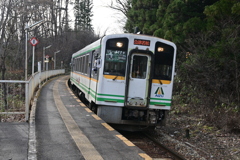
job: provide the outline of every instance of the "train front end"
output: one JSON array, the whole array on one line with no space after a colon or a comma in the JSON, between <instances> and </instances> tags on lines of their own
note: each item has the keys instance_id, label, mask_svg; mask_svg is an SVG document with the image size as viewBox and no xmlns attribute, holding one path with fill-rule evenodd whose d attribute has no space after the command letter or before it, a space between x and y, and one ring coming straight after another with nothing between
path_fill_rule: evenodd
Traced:
<instances>
[{"instance_id":1,"label":"train front end","mask_svg":"<svg viewBox=\"0 0 240 160\"><path fill-rule=\"evenodd\" d=\"M114 35L106 36L102 39L102 43L101 54L98 58L101 63L99 70L98 89L97 87L96 103L98 106L97 114L108 123L112 124L116 127L120 127L124 129L134 127L139 129L143 129L147 127L154 127L163 124L167 117L167 114L171 107L174 73L176 54L176 47L174 43L155 37L131 34L123 34L119 35Z\"/></svg>"}]
</instances>

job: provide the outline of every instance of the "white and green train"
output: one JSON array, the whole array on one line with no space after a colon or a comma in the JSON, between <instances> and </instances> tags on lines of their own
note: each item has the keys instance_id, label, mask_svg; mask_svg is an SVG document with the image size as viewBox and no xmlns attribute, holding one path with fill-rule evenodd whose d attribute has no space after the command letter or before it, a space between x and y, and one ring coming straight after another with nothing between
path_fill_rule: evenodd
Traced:
<instances>
[{"instance_id":1,"label":"white and green train","mask_svg":"<svg viewBox=\"0 0 240 160\"><path fill-rule=\"evenodd\" d=\"M116 34L114 35L107 35L82 49L72 55L72 68L69 82L72 88L79 96L81 100L89 103L89 108L93 110L98 116L108 123L113 125L118 128L127 129L133 128L138 129L142 129L148 127L154 127L162 124L166 118L167 114L171 107L175 63L176 57L176 45L169 41L159 38L150 36L135 34Z\"/></svg>"}]
</instances>

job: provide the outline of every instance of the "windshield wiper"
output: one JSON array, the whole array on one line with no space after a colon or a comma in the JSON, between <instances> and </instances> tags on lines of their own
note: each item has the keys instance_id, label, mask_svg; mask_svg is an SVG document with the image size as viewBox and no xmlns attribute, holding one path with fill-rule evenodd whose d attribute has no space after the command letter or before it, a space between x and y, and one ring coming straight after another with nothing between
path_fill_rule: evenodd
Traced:
<instances>
[{"instance_id":1,"label":"windshield wiper","mask_svg":"<svg viewBox=\"0 0 240 160\"><path fill-rule=\"evenodd\" d=\"M163 84L161 80L159 79L158 79L160 84L162 85Z\"/></svg>"},{"instance_id":2,"label":"windshield wiper","mask_svg":"<svg viewBox=\"0 0 240 160\"><path fill-rule=\"evenodd\" d=\"M115 81L119 75L120 74L116 73L117 74L116 77L115 77L111 80L114 80Z\"/></svg>"},{"instance_id":3,"label":"windshield wiper","mask_svg":"<svg viewBox=\"0 0 240 160\"><path fill-rule=\"evenodd\" d=\"M112 79L113 80L115 81L117 79L118 75L115 75L117 76Z\"/></svg>"}]
</instances>

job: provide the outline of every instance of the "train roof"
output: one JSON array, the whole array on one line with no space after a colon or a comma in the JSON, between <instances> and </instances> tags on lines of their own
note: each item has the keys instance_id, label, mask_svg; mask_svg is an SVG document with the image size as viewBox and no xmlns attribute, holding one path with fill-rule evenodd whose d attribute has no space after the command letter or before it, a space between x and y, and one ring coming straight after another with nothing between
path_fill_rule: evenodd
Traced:
<instances>
[{"instance_id":1,"label":"train roof","mask_svg":"<svg viewBox=\"0 0 240 160\"><path fill-rule=\"evenodd\" d=\"M72 55L72 57L76 57L86 52L88 52L94 50L98 48L100 48L102 39L107 39L121 37L125 37L129 38L133 36L136 38L138 37L141 38L146 37L147 39L151 38L156 39L162 39L160 40L170 44L175 45L174 43L165 39L159 38L160 37L155 37L150 35L138 34L128 33L124 33L122 34L116 34L106 35L94 42L88 45L82 49L76 52Z\"/></svg>"},{"instance_id":2,"label":"train roof","mask_svg":"<svg viewBox=\"0 0 240 160\"><path fill-rule=\"evenodd\" d=\"M75 57L79 55L79 54L83 54L84 53L95 49L100 47L100 43L101 39L98 40L88 45L82 49L76 52L71 56L74 57Z\"/></svg>"}]
</instances>

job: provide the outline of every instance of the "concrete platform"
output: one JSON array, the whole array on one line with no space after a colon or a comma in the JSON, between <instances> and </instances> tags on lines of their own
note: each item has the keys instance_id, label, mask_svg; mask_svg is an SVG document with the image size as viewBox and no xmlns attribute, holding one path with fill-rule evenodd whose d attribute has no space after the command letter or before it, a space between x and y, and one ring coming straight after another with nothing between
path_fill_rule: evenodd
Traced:
<instances>
[{"instance_id":1,"label":"concrete platform","mask_svg":"<svg viewBox=\"0 0 240 160\"><path fill-rule=\"evenodd\" d=\"M150 157L120 134L87 108L67 87L67 83L68 75L63 77L57 78L51 81L43 87L38 98L36 109L36 149L37 159L44 160L48 159L55 160L53 159L75 160L103 160L132 160L151 159Z\"/></svg>"},{"instance_id":2,"label":"concrete platform","mask_svg":"<svg viewBox=\"0 0 240 160\"><path fill-rule=\"evenodd\" d=\"M28 131L29 127L28 123L20 122L22 123L12 122L2 122L4 123L0 123L0 160L26 160L28 157Z\"/></svg>"}]
</instances>

